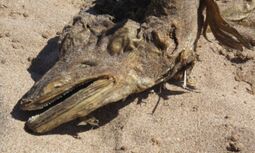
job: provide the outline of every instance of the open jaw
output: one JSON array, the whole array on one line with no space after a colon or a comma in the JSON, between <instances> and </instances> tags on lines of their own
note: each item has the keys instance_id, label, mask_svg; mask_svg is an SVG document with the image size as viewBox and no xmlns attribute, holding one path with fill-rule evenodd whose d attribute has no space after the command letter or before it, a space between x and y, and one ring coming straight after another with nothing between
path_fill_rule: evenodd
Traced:
<instances>
[{"instance_id":1,"label":"open jaw","mask_svg":"<svg viewBox=\"0 0 255 153\"><path fill-rule=\"evenodd\" d=\"M47 101L43 102L44 104L40 107L45 110L45 111L35 116L30 117L25 126L34 132L39 133L44 133L48 131L57 127L62 124L73 120L77 118L85 116L99 107L103 106L106 95L110 95L109 94L114 86L114 80L110 78L106 79L94 79L81 84L79 84L72 88L57 95L53 98ZM26 108L21 106L24 111ZM31 103L36 103L36 101L34 102L31 101ZM21 104L22 106L22 99Z\"/></svg>"}]
</instances>

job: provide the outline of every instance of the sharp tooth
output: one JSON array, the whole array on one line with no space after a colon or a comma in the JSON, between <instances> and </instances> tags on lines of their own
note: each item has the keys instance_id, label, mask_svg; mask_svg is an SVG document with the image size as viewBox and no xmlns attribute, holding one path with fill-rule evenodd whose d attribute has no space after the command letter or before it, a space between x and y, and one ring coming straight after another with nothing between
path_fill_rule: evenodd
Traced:
<instances>
[{"instance_id":1,"label":"sharp tooth","mask_svg":"<svg viewBox=\"0 0 255 153\"><path fill-rule=\"evenodd\" d=\"M67 91L64 92L51 100L41 106L44 108L49 106L53 103L62 98L71 92L80 87L87 84L89 82L86 82L82 83L78 85L77 85L71 89ZM63 85L60 83L55 83L54 86L56 88L60 87Z\"/></svg>"},{"instance_id":2,"label":"sharp tooth","mask_svg":"<svg viewBox=\"0 0 255 153\"><path fill-rule=\"evenodd\" d=\"M33 116L28 119L28 121L32 121L36 119L39 115L40 114Z\"/></svg>"}]
</instances>

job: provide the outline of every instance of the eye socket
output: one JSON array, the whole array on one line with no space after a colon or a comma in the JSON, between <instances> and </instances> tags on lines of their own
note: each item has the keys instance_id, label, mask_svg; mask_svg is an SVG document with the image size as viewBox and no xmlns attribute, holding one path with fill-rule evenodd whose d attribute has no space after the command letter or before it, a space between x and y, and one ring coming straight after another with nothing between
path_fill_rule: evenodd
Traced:
<instances>
[{"instance_id":1,"label":"eye socket","mask_svg":"<svg viewBox=\"0 0 255 153\"><path fill-rule=\"evenodd\" d=\"M93 67L98 65L97 61L91 60L86 60L81 63L83 66L88 66Z\"/></svg>"}]
</instances>

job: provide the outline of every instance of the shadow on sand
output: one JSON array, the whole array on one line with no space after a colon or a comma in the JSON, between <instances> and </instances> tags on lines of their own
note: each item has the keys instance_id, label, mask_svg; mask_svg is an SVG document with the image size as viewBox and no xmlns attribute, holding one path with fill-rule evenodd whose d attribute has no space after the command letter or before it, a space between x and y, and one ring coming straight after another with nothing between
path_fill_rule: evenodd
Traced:
<instances>
[{"instance_id":1,"label":"shadow on sand","mask_svg":"<svg viewBox=\"0 0 255 153\"><path fill-rule=\"evenodd\" d=\"M59 46L58 44L59 38L57 35L56 37L49 39L46 46L43 48L37 56L37 57L33 59L29 68L27 69L31 76L31 77L34 81L38 81L52 66L56 63L58 59Z\"/></svg>"}]
</instances>

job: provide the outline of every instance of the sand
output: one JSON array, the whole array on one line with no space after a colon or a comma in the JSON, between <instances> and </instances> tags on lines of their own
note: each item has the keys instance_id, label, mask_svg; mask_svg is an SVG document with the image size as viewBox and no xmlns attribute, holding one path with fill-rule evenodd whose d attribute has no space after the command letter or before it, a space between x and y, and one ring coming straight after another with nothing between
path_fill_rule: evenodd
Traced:
<instances>
[{"instance_id":1,"label":"sand","mask_svg":"<svg viewBox=\"0 0 255 153\"><path fill-rule=\"evenodd\" d=\"M95 115L101 122L101 127L91 127L69 123L46 135L34 135L24 130L24 122L27 118L26 114L16 109L15 106L20 98L28 91L33 84L57 59L57 43L56 34L78 13L83 1L77 0L0 0L0 125L0 153L7 153L89 153L120 153L124 152L131 153L220 153L235 151L246 153L255 153L255 97L252 93L250 83L243 78L237 80L237 72L241 67L248 68L254 68L254 58L244 62L239 63L228 60L225 56L219 54L222 49L217 43L210 43L201 38L198 50L201 61L197 62L192 73L192 77L196 82L197 92L186 91L173 85L166 85L170 91L165 91L166 99L162 99L156 111L153 115L151 113L158 100L158 95L153 92L136 95L126 101L113 104L98 111ZM143 97L142 103L137 99Z\"/></svg>"}]
</instances>

